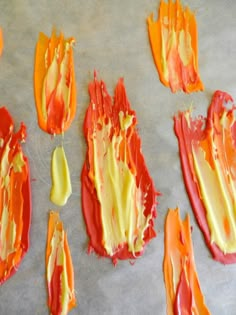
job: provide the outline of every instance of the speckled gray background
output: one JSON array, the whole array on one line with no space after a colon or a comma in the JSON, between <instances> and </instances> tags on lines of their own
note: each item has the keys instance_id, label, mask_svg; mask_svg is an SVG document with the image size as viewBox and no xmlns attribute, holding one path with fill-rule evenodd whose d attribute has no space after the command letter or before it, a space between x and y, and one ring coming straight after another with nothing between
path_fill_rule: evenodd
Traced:
<instances>
[{"instance_id":1,"label":"speckled gray background","mask_svg":"<svg viewBox=\"0 0 236 315\"><path fill-rule=\"evenodd\" d=\"M205 85L205 92L187 95L183 93L173 94L160 83L150 50L146 25L146 17L158 7L160 1L154 0L93 0L36 1L30 0L0 0L0 24L3 28L5 41L4 53L0 61L0 104L5 104L13 116L17 127L23 120L28 128L28 137L23 149L30 159L32 183L32 224L30 234L31 246L17 273L0 288L0 315L41 315L48 314L46 301L47 297L45 286L45 251L48 210L57 208L49 202L51 152L60 138L52 139L38 128L33 91L33 74L35 46L40 30L50 35L52 27L63 30L67 37L74 36L77 42L74 51L77 86L77 114L72 126L65 135L64 144L72 177L73 193L66 206L59 210L67 233L75 270L75 286L78 305L70 314L93 315L145 315L151 314L164 315L166 311L166 302L162 268L163 256L163 236L164 222L168 207L180 206L182 218L189 211L193 228L192 234L196 265L202 290L205 296L207 306L213 315L236 315L236 265L225 266L213 261L194 218L183 183L179 162L177 140L173 132L173 115L179 110L187 109L192 104L196 113L205 114L213 92L218 88L230 93L236 99L236 2L216 0L185 1L196 13L199 35L199 64L201 77ZM137 114L143 150L149 170L153 177L156 187L163 195L159 197L158 216L155 224L158 235L147 247L143 256L132 266L127 262L119 262L115 269L108 259L98 259L95 254L87 255L87 238L81 210L80 175L86 148L82 132L82 124L89 99L87 91L88 83L92 80L94 68L98 70L100 75L107 84L108 90L112 95L119 76L124 77L129 99Z\"/></svg>"}]
</instances>

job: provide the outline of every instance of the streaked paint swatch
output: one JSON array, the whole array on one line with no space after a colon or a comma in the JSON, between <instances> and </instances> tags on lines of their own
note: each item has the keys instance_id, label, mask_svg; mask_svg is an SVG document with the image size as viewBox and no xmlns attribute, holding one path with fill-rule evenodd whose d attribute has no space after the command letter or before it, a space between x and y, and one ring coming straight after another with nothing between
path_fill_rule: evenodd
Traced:
<instances>
[{"instance_id":1,"label":"streaked paint swatch","mask_svg":"<svg viewBox=\"0 0 236 315\"><path fill-rule=\"evenodd\" d=\"M21 261L28 250L29 246L29 234L31 219L31 195L29 169L28 159L23 153L20 142L24 142L26 138L26 127L22 122L18 132L14 133L14 121L5 107L1 107L0 110L0 285L16 272Z\"/></svg>"},{"instance_id":2,"label":"streaked paint swatch","mask_svg":"<svg viewBox=\"0 0 236 315\"><path fill-rule=\"evenodd\" d=\"M182 221L179 215L179 209L170 209L168 212L165 225L165 244L164 267L164 276L166 289L167 305L167 315L183 315L187 314L204 315L209 315L210 313L207 308L204 301L204 297L201 291L195 265L193 249L191 237L191 229L189 216L187 214L186 219Z\"/></svg>"},{"instance_id":3,"label":"streaked paint swatch","mask_svg":"<svg viewBox=\"0 0 236 315\"><path fill-rule=\"evenodd\" d=\"M75 307L76 303L74 287L74 275L73 266L66 234L64 230L62 221L60 220L59 213L54 211L50 211L49 215L48 228L47 244L46 253L46 274L48 294L48 303L50 314L55 315L66 315L71 309Z\"/></svg>"},{"instance_id":4,"label":"streaked paint swatch","mask_svg":"<svg viewBox=\"0 0 236 315\"><path fill-rule=\"evenodd\" d=\"M204 87L200 79L198 68L198 46L197 25L195 16L188 7L183 8L179 0L174 2L170 0L166 3L165 1L161 0L159 10L158 20L154 22L153 13L147 18L149 38L153 56L159 75L160 80L165 86L170 87L172 92L182 90L187 93L203 90Z\"/></svg>"},{"instance_id":5,"label":"streaked paint swatch","mask_svg":"<svg viewBox=\"0 0 236 315\"><path fill-rule=\"evenodd\" d=\"M94 81L89 85L90 101L84 122L84 133L88 146L86 158L82 172L82 207L87 227L87 232L90 239L89 250L94 250L98 255L110 257L116 265L117 259L136 258L142 254L146 243L156 236L154 229L154 219L156 215L156 191L152 180L148 172L141 150L141 142L136 129L137 120L135 112L131 108L127 98L123 80L119 80L115 90L114 105L103 81L98 81L95 74Z\"/></svg>"},{"instance_id":6,"label":"streaked paint swatch","mask_svg":"<svg viewBox=\"0 0 236 315\"><path fill-rule=\"evenodd\" d=\"M236 165L236 139L235 106L230 107L233 100L229 94L221 91L216 91L213 96L211 104L208 110L208 114L206 118L201 116L195 119L191 118L191 111L181 112L175 117L174 122L175 132L178 138L180 155L185 184L187 189L194 213L205 238L207 244L214 258L219 261L226 264L236 262Z\"/></svg>"}]
</instances>

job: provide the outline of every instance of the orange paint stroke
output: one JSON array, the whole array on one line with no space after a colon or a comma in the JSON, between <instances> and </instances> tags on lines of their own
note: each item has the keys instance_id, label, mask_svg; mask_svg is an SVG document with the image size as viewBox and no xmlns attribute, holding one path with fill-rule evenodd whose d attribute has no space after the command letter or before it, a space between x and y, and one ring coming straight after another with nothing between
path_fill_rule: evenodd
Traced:
<instances>
[{"instance_id":1,"label":"orange paint stroke","mask_svg":"<svg viewBox=\"0 0 236 315\"><path fill-rule=\"evenodd\" d=\"M233 100L229 94L221 91L216 91L213 96L206 118L200 116L193 119L190 111L180 112L174 119L174 126L175 132L178 138L181 163L186 187L196 219L204 235L207 244L212 254L214 259L226 264L236 262L236 154L236 107L231 105Z\"/></svg>"},{"instance_id":2,"label":"orange paint stroke","mask_svg":"<svg viewBox=\"0 0 236 315\"><path fill-rule=\"evenodd\" d=\"M3 35L2 28L0 28L0 56L1 56L3 51L4 43Z\"/></svg>"},{"instance_id":3,"label":"orange paint stroke","mask_svg":"<svg viewBox=\"0 0 236 315\"><path fill-rule=\"evenodd\" d=\"M68 129L71 124L76 112L76 85L75 78L72 46L75 41L74 38L65 39L62 33L57 37L55 31L52 31L51 39L42 33L39 34L39 38L36 47L34 77L34 88L36 105L38 117L38 123L41 129L50 134L60 134Z\"/></svg>"},{"instance_id":4,"label":"orange paint stroke","mask_svg":"<svg viewBox=\"0 0 236 315\"><path fill-rule=\"evenodd\" d=\"M172 92L182 90L187 93L203 90L204 87L200 79L198 71L198 54L197 25L195 16L188 7L183 8L179 0L173 2L169 0L167 4L165 1L161 0L159 10L159 16L157 21L154 21L153 14L152 14L147 18L149 38L153 56L159 75L161 82L166 86L171 88Z\"/></svg>"},{"instance_id":5,"label":"orange paint stroke","mask_svg":"<svg viewBox=\"0 0 236 315\"><path fill-rule=\"evenodd\" d=\"M137 120L136 114L131 108L127 97L123 80L119 80L115 90L114 105L104 82L98 82L95 74L94 82L89 84L90 102L84 122L84 134L87 141L88 149L81 177L82 183L82 207L90 240L89 251L94 250L97 254L111 258L114 264L120 259L134 259L141 255L147 242L157 235L154 230L154 219L156 215L156 191L152 180L148 172L141 150L141 142L136 129Z\"/></svg>"},{"instance_id":6,"label":"orange paint stroke","mask_svg":"<svg viewBox=\"0 0 236 315\"><path fill-rule=\"evenodd\" d=\"M48 293L48 305L50 310L50 314L55 315L66 315L71 309L75 307L76 303L74 287L74 275L73 266L66 234L64 230L63 225L58 212L50 211L49 215L48 228L48 232L46 254L46 273Z\"/></svg>"},{"instance_id":7,"label":"orange paint stroke","mask_svg":"<svg viewBox=\"0 0 236 315\"><path fill-rule=\"evenodd\" d=\"M187 214L185 221L181 221L179 214L179 209L174 209L170 209L167 215L165 226L165 244L164 267L164 275L167 299L167 315L183 315L187 314L204 315L208 315L210 314L204 302L204 298L202 293L200 287L195 265L193 249L191 238L191 233L190 220Z\"/></svg>"},{"instance_id":8,"label":"orange paint stroke","mask_svg":"<svg viewBox=\"0 0 236 315\"><path fill-rule=\"evenodd\" d=\"M6 108L3 106L0 110L0 284L4 283L6 280L16 272L21 261L28 250L29 246L29 234L31 218L31 195L30 184L29 163L27 157L23 154L20 142L24 142L26 138L26 127L22 122L18 132L14 133L14 123L12 118Z\"/></svg>"}]
</instances>

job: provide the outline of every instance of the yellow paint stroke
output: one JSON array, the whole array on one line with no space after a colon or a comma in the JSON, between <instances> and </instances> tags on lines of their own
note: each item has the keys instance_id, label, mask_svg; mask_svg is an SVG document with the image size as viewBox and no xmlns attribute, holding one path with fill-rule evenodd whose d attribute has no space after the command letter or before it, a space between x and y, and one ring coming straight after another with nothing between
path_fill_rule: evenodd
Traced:
<instances>
[{"instance_id":1,"label":"yellow paint stroke","mask_svg":"<svg viewBox=\"0 0 236 315\"><path fill-rule=\"evenodd\" d=\"M70 173L65 153L63 146L59 146L54 149L52 156L51 170L52 182L52 186L50 196L51 201L55 204L59 206L61 206L65 205L72 192L71 182L70 177Z\"/></svg>"}]
</instances>

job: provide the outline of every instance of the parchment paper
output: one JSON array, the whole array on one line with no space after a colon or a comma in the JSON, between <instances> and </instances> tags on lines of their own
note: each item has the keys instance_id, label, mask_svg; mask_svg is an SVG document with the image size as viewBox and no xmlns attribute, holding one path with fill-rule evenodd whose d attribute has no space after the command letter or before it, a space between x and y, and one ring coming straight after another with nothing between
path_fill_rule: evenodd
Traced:
<instances>
[{"instance_id":1,"label":"parchment paper","mask_svg":"<svg viewBox=\"0 0 236 315\"><path fill-rule=\"evenodd\" d=\"M0 60L0 104L6 105L15 120L16 126L23 120L28 128L28 137L23 149L30 159L32 186L32 224L30 234L31 246L17 273L0 288L0 315L22 314L27 315L41 315L48 314L45 280L45 251L48 215L49 209L58 209L49 200L50 184L50 162L53 148L62 141L60 137L53 139L38 128L34 101L33 82L34 54L39 31L50 35L53 27L64 32L67 37L74 36L77 42L74 51L77 86L77 114L72 126L65 134L64 143L72 178L73 193L66 206L59 210L67 232L75 271L75 286L78 305L70 314L93 315L106 315L126 314L133 315L154 314L161 315L166 313L166 300L162 269L163 259L163 242L164 222L168 208L180 206L182 218L189 212L193 229L192 234L196 265L202 290L211 313L215 315L236 315L236 265L225 266L213 260L205 244L192 212L183 182L178 153L177 140L173 131L173 115L180 110L187 109L192 104L196 113L205 115L213 92L217 89L229 92L236 100L236 2L216 0L200 1L189 0L183 2L196 12L199 36L199 65L201 77L205 85L205 92L188 95L181 93L174 94L160 83L149 45L146 23L147 16L152 12L156 12L160 2L156 0L96 0L66 0L62 1L2 0L0 4L0 24L3 28L5 43L3 55ZM85 155L86 147L82 132L82 125L86 109L89 103L88 84L93 78L93 69L98 69L100 77L106 82L111 95L120 76L124 77L129 99L137 115L144 157L157 189L163 194L158 199L158 217L155 225L158 235L147 247L143 256L137 260L133 266L128 262L119 262L115 269L109 259L98 259L95 254L87 255L87 237L81 209L80 174Z\"/></svg>"}]
</instances>

